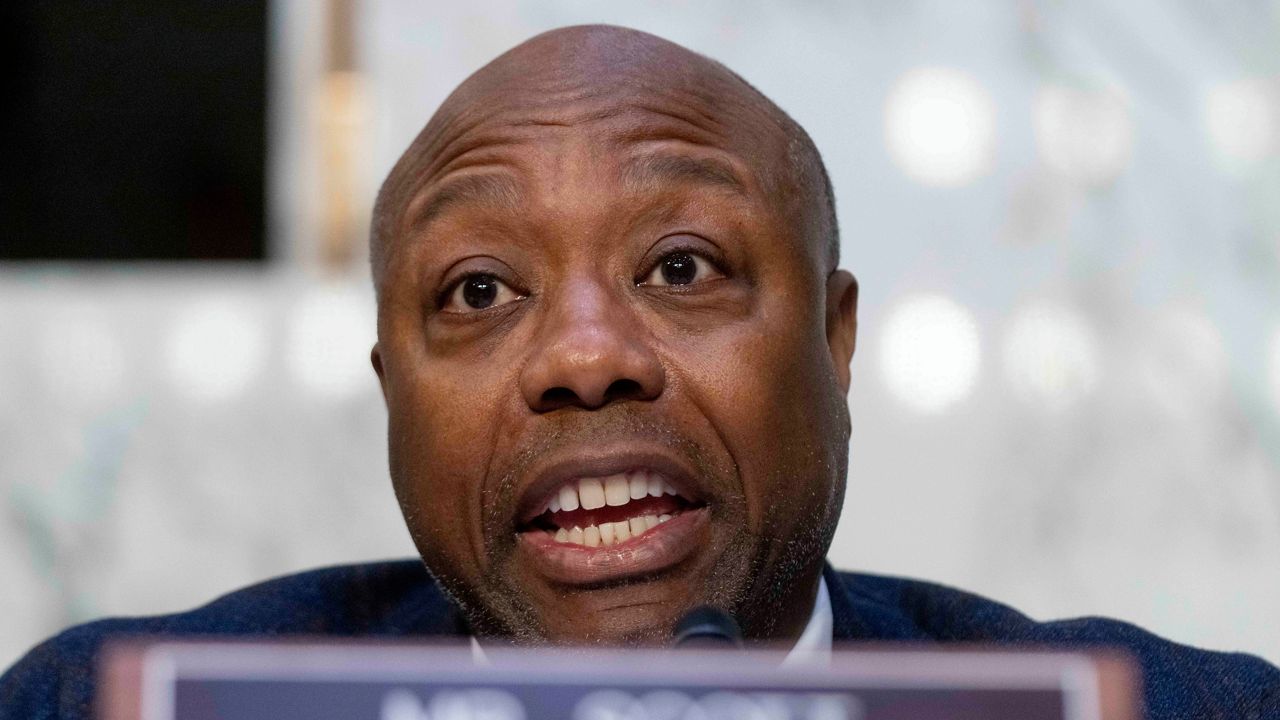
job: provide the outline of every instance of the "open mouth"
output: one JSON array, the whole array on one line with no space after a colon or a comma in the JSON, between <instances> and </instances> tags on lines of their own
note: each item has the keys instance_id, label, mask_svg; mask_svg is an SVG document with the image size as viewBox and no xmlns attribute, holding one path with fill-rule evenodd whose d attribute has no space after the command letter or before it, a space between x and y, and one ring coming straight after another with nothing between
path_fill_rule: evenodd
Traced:
<instances>
[{"instance_id":1,"label":"open mouth","mask_svg":"<svg viewBox=\"0 0 1280 720\"><path fill-rule=\"evenodd\" d=\"M521 533L544 533L555 544L588 548L611 547L640 541L665 524L688 512L703 507L702 503L684 496L658 471L639 469L605 476L575 478L564 483L550 493L540 513L523 523L518 529Z\"/></svg>"}]
</instances>

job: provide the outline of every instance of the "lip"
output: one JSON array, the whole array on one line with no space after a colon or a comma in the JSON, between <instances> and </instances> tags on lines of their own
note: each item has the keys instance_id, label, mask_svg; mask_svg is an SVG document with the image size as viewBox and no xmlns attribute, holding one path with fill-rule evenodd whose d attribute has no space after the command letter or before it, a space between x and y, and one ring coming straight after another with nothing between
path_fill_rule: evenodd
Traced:
<instances>
[{"instance_id":1,"label":"lip","mask_svg":"<svg viewBox=\"0 0 1280 720\"><path fill-rule=\"evenodd\" d=\"M686 510L639 536L617 545L589 547L556 542L550 533L539 531L519 533L518 550L539 574L555 582L573 585L589 585L658 573L679 564L706 544L701 537L708 531L709 511L705 506Z\"/></svg>"},{"instance_id":2,"label":"lip","mask_svg":"<svg viewBox=\"0 0 1280 720\"><path fill-rule=\"evenodd\" d=\"M670 483L680 496L691 503L698 504L705 502L705 493L695 474L681 461L662 448L637 448L633 445L625 448L604 447L549 461L545 466L535 468L532 479L521 491L514 519L517 526L527 523L543 513L553 493L570 480L585 477L601 477L640 470L657 473Z\"/></svg>"}]
</instances>

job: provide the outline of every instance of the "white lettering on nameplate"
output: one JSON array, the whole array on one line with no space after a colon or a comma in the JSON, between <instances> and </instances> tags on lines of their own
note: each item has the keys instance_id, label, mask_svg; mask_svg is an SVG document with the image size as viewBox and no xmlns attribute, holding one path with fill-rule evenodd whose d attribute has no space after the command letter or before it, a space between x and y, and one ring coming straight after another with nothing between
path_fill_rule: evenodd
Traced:
<instances>
[{"instance_id":1,"label":"white lettering on nameplate","mask_svg":"<svg viewBox=\"0 0 1280 720\"><path fill-rule=\"evenodd\" d=\"M471 689L439 691L424 703L415 693L401 689L389 692L382 700L379 720L525 720L524 708L520 701L508 692L492 689Z\"/></svg>"},{"instance_id":2,"label":"white lettering on nameplate","mask_svg":"<svg viewBox=\"0 0 1280 720\"><path fill-rule=\"evenodd\" d=\"M573 720L861 720L864 714L862 703L853 695L829 693L785 694L781 693L717 691L696 698L685 693L671 690L657 690L637 696L620 690L599 690L584 696L575 707Z\"/></svg>"}]
</instances>

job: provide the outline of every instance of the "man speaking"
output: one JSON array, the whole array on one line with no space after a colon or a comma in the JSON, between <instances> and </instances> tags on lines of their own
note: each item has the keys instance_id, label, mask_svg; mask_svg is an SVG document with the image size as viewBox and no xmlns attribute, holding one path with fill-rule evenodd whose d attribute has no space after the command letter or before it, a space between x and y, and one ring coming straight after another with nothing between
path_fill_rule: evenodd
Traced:
<instances>
[{"instance_id":1,"label":"man speaking","mask_svg":"<svg viewBox=\"0 0 1280 720\"><path fill-rule=\"evenodd\" d=\"M832 191L821 158L807 134L779 108L724 66L653 36L614 27L575 27L540 35L501 56L469 78L449 97L391 171L376 203L371 240L379 336L372 356L389 412L389 455L393 487L423 560L318 570L244 589L187 614L100 622L72 629L36 648L0 680L0 714L7 718L85 718L95 685L92 662L104 637L123 635L471 636L484 643L654 645L667 643L679 618L695 606L712 605L733 615L747 640L776 643L796 657L822 658L838 640L1126 647L1142 663L1150 717L1280 717L1280 672L1257 658L1187 649L1117 621L1091 619L1041 624L992 601L923 582L835 572L824 563L845 493L849 423L846 400L856 336L857 282L837 265L839 246Z\"/></svg>"}]
</instances>

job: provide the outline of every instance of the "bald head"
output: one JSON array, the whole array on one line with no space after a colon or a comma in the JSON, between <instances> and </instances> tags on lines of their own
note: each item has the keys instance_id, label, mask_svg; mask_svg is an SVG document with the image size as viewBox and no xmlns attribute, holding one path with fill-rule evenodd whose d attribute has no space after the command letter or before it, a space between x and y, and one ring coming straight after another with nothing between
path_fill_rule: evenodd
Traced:
<instances>
[{"instance_id":1,"label":"bald head","mask_svg":"<svg viewBox=\"0 0 1280 720\"><path fill-rule=\"evenodd\" d=\"M787 221L813 249L828 272L838 265L839 241L833 193L822 158L806 132L773 102L724 65L648 33L610 25L564 27L538 35L506 52L469 77L444 102L390 172L377 196L372 221L370 247L373 276L379 295L387 267L402 238L423 218L419 201L432 180L476 160L469 151L495 139L482 128L506 126L508 130L543 125L576 125L622 119L630 108L654 106L710 133L736 133L749 149L747 160L756 165L763 186Z\"/></svg>"}]
</instances>

